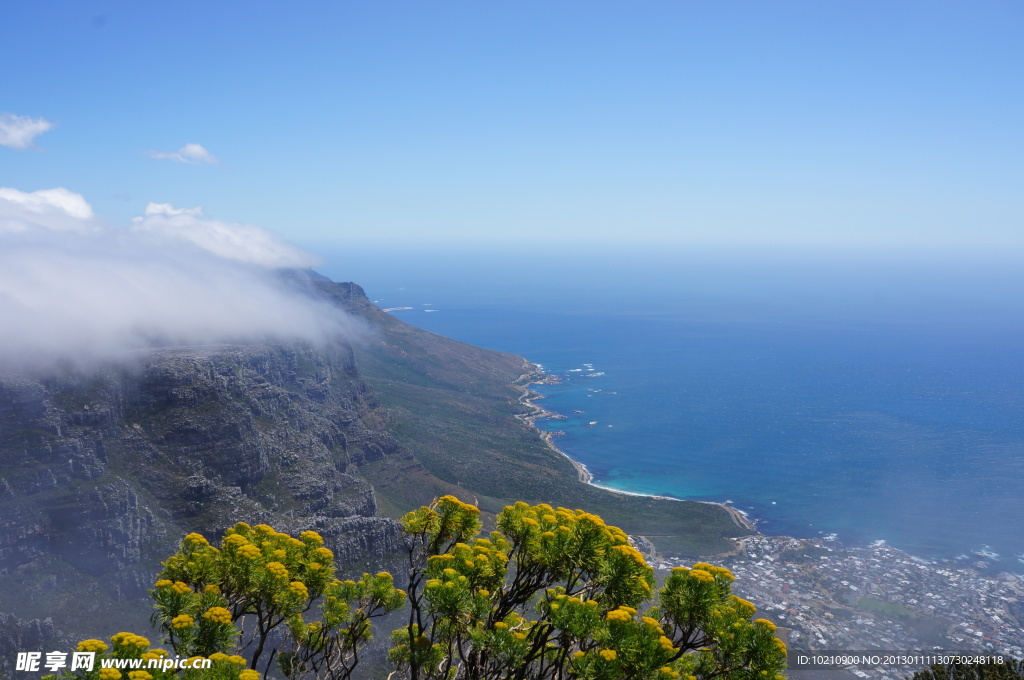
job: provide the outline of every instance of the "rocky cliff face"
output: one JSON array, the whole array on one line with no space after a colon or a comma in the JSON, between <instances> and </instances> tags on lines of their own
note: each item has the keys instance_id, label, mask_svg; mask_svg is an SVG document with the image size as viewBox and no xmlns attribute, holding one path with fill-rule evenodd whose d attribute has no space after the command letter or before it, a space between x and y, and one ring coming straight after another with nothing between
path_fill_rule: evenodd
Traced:
<instances>
[{"instance_id":1,"label":"rocky cliff face","mask_svg":"<svg viewBox=\"0 0 1024 680\"><path fill-rule=\"evenodd\" d=\"M234 522L265 523L292 534L310 528L322 533L344 573L387 567L401 547L397 522L389 519L449 492L478 505L486 517L517 500L586 508L629 532L672 541L675 554L711 555L731 547L724 537L745 533L717 506L620 495L580 483L572 463L548 447L522 417L533 410L518 399L535 367L519 357L474 347L415 328L374 306L356 284L298 277L296 285L345 309L367 329L360 342L319 350L295 346L233 345L165 348L86 373L63 369L47 375L0 377L0 678L13 658L4 649L69 649L70 641L128 630L148 631L149 589L162 559L175 551L183 535L194 530L215 538Z\"/></svg>"},{"instance_id":2,"label":"rocky cliff face","mask_svg":"<svg viewBox=\"0 0 1024 680\"><path fill-rule=\"evenodd\" d=\"M183 533L196 530L215 538L234 522L266 523L290 532L312 528L322 533L342 565L383 557L399 548L396 522L378 516L374 488L357 473L360 466L401 451L387 431L389 418L357 371L351 348L344 344L327 351L300 347L223 345L166 349L141 354L132 361L87 373L67 371L55 376L0 376L0 611L18 615L0 619L0 640L43 635L52 629L96 635L114 633L132 623L145 628L146 594L161 559L173 552ZM52 626L30 622L52 616Z\"/></svg>"}]
</instances>

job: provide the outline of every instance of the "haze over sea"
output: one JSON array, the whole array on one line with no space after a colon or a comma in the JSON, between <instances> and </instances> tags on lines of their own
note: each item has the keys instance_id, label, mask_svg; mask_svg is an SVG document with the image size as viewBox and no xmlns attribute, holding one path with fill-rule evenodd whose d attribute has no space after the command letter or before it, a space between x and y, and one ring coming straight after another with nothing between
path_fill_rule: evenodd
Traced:
<instances>
[{"instance_id":1,"label":"haze over sea","mask_svg":"<svg viewBox=\"0 0 1024 680\"><path fill-rule=\"evenodd\" d=\"M335 280L356 280L381 307L413 307L392 313L414 325L476 345L521 354L562 378L560 384L541 387L546 408L569 417L540 425L565 432L556 445L594 473L596 483L627 491L733 503L757 519L761 532L806 537L835 532L847 546L882 540L920 557L983 560L995 570L1024 571L1024 278L1015 256L978 252L899 253L693 250L605 253L582 246L518 253L355 251L330 254L322 271Z\"/></svg>"}]
</instances>

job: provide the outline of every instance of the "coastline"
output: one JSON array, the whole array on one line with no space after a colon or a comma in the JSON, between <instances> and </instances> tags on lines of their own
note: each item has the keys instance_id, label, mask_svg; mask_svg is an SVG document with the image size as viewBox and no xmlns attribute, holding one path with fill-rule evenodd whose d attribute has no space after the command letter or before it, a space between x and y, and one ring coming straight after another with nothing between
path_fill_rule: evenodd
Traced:
<instances>
[{"instance_id":1,"label":"coastline","mask_svg":"<svg viewBox=\"0 0 1024 680\"><path fill-rule=\"evenodd\" d=\"M567 459L576 470L580 482L617 494L679 502L703 503L716 506L724 510L734 524L755 534L759 533L756 527L757 520L750 518L747 513L724 503L708 501L695 501L660 495L625 491L595 483L592 474L584 464L574 459L555 445L554 437L560 433L543 430L535 422L540 419L566 419L564 415L547 410L534 402L544 398L542 394L530 389L529 385L550 384L558 383L557 377L549 374L544 374L542 366L524 359L524 372L512 385L522 391L517 401L531 411L524 414L517 414L516 417L537 431L540 437L551 450Z\"/></svg>"},{"instance_id":2,"label":"coastline","mask_svg":"<svg viewBox=\"0 0 1024 680\"><path fill-rule=\"evenodd\" d=\"M791 648L803 651L825 650L842 644L851 649L893 648L917 654L914 650L948 648L991 652L997 644L1003 653L1019 655L1024 642L1019 624L1024 621L1013 605L1024 600L1024 576L993 570L979 561L967 565L963 561L920 558L878 540L866 546L843 545L834 534L803 539L759 533L756 520L726 502L692 501L721 507L735 524L751 533L734 539L734 550L701 558L728 567L737 577L735 593L752 601L762 614L785 631ZM624 491L596 483L587 467L554 445L556 433L539 428L537 419L567 419L535 403L546 396L529 388L533 385L560 383L558 376L543 373L543 367L525 361L523 374L514 385L522 391L517 401L528 410L515 416L538 432L545 445L571 462L581 482L619 495L678 501L686 499ZM647 540L652 567L662 570L690 564L684 557L659 555L654 544ZM912 613L911 623L886 609L896 605ZM879 680L898 680L907 676L901 672L875 674ZM852 628L848 625L850 617L869 622L871 626ZM893 575L903 579L894 584ZM845 611L846 617L834 615Z\"/></svg>"},{"instance_id":3,"label":"coastline","mask_svg":"<svg viewBox=\"0 0 1024 680\"><path fill-rule=\"evenodd\" d=\"M701 503L717 506L725 511L734 523L755 535L773 538L791 538L783 535L763 534L757 529L758 519L752 517L746 512L727 503L686 499L676 497L627 491L618 489L595 482L594 477L585 464L574 459L554 444L554 437L562 433L543 430L535 422L540 419L566 419L565 415L545 409L535 402L546 397L536 391L529 389L529 385L554 384L559 383L558 376L544 373L542 366L524 359L524 372L512 385L521 391L518 402L529 409L529 413L516 415L516 417L534 429L549 448L569 461L577 472L581 482L620 495L639 497L680 502ZM948 558L923 558L893 547L911 560L921 563L937 564L952 561ZM873 542L870 546L845 546L843 550L855 550L876 546ZM810 537L792 540L812 540ZM993 576L1002 572L993 572Z\"/></svg>"}]
</instances>

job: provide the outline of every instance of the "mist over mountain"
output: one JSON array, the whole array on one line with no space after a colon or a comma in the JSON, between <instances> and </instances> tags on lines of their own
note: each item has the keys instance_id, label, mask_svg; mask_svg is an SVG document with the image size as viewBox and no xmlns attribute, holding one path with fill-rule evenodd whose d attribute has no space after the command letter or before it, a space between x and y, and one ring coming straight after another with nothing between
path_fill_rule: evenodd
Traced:
<instances>
[{"instance_id":1,"label":"mist over mountain","mask_svg":"<svg viewBox=\"0 0 1024 680\"><path fill-rule=\"evenodd\" d=\"M215 343L302 342L321 348L359 335L364 328L338 308L304 293L294 279L284 280L277 271L282 268L308 268L318 259L257 226L219 221L206 217L200 208L178 209L166 204L150 204L128 229L113 228L96 218L84 197L62 188L28 193L3 187L0 191L0 350L0 371L43 370L60 362L83 367L150 347Z\"/></svg>"},{"instance_id":2,"label":"mist over mountain","mask_svg":"<svg viewBox=\"0 0 1024 680\"><path fill-rule=\"evenodd\" d=\"M530 421L525 385L538 378L537 367L517 355L481 349L407 325L371 302L356 283L336 283L310 269L317 259L259 227L211 219L199 209L151 203L127 230L102 223L83 196L62 188L30 192L2 188L0 199L0 518L0 674L15 651L30 646L68 647L83 636L106 636L129 627L144 631L151 604L146 593L160 564L187 532L198 531L215 538L234 522L267 523L290 533L316 528L350 574L387 567L401 545L396 517L447 493L475 503L487 517L518 500L592 509L623 529L660 535L682 554L711 554L728 548L726 537L749 533L716 506L619 495L582 483L572 463L547 445Z\"/></svg>"}]
</instances>

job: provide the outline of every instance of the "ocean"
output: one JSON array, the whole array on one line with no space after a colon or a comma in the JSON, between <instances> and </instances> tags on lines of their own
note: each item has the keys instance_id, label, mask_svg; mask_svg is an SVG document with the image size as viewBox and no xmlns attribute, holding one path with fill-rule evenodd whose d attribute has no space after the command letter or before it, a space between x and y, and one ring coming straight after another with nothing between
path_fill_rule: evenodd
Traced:
<instances>
[{"instance_id":1,"label":"ocean","mask_svg":"<svg viewBox=\"0 0 1024 680\"><path fill-rule=\"evenodd\" d=\"M836 534L845 545L863 545L880 540L924 559L955 559L1024 574L1024 279L1012 257L980 253L899 254L784 252L609 252L583 247L514 253L373 251L331 254L321 271L335 280L356 280L382 308L411 307L391 312L412 325L476 345L524 355L560 381L540 388L545 408L568 417L538 424L565 433L554 441L560 449L589 468L596 483L625 491L731 503L757 520L762 533L803 537Z\"/></svg>"}]
</instances>

